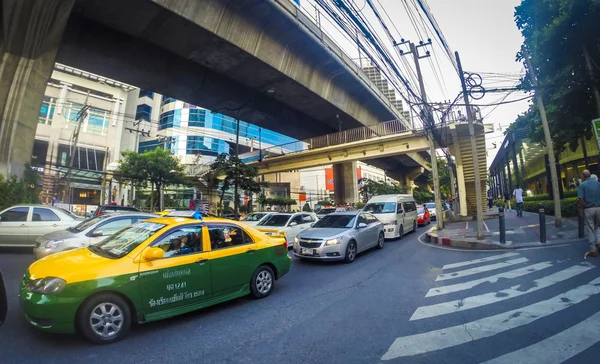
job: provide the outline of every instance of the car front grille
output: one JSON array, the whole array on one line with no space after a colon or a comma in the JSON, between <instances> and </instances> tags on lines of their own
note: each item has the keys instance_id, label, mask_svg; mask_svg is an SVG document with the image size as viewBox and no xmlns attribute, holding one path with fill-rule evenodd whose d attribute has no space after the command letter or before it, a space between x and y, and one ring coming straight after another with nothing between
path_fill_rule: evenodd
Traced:
<instances>
[{"instance_id":1,"label":"car front grille","mask_svg":"<svg viewBox=\"0 0 600 364\"><path fill-rule=\"evenodd\" d=\"M314 240L308 241L304 240L300 240L299 244L301 247L308 248L318 248L322 245L322 241L318 240Z\"/></svg>"}]
</instances>

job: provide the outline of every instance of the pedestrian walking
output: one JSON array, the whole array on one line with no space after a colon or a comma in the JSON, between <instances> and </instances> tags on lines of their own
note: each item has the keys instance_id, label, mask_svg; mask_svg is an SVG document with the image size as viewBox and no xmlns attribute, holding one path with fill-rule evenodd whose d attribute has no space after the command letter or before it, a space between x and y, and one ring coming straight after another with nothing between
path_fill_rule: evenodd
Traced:
<instances>
[{"instance_id":1,"label":"pedestrian walking","mask_svg":"<svg viewBox=\"0 0 600 364\"><path fill-rule=\"evenodd\" d=\"M517 214L518 217L522 217L523 209L523 191L517 183L516 188L513 192L513 196L515 197L516 206Z\"/></svg>"},{"instance_id":2,"label":"pedestrian walking","mask_svg":"<svg viewBox=\"0 0 600 364\"><path fill-rule=\"evenodd\" d=\"M511 196L509 191L507 190L506 190L504 195L505 207L506 210L511 211Z\"/></svg>"},{"instance_id":3,"label":"pedestrian walking","mask_svg":"<svg viewBox=\"0 0 600 364\"><path fill-rule=\"evenodd\" d=\"M598 243L600 242L599 233L598 235L600 224L600 182L591 178L591 173L587 169L582 172L583 181L578 187L578 198L579 212L580 216L584 217L585 224L588 237L589 246L589 250L585 253L584 258L597 256Z\"/></svg>"}]
</instances>

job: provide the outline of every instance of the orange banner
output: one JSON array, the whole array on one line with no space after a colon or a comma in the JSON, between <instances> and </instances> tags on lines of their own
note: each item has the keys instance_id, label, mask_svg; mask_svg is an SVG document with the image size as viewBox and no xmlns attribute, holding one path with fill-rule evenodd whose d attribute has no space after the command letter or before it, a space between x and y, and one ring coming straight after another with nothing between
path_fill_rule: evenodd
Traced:
<instances>
[{"instance_id":1,"label":"orange banner","mask_svg":"<svg viewBox=\"0 0 600 364\"><path fill-rule=\"evenodd\" d=\"M333 168L326 168L325 170L326 190L329 191L334 191L334 177Z\"/></svg>"}]
</instances>

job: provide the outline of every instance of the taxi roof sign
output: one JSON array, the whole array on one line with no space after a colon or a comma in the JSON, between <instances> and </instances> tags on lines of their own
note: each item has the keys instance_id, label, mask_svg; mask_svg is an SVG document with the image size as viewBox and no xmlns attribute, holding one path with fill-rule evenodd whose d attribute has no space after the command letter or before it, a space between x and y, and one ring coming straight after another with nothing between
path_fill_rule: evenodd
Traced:
<instances>
[{"instance_id":1,"label":"taxi roof sign","mask_svg":"<svg viewBox=\"0 0 600 364\"><path fill-rule=\"evenodd\" d=\"M184 217L191 218L199 220L202 220L202 216L200 212L198 211L172 211L166 216L169 217Z\"/></svg>"}]
</instances>

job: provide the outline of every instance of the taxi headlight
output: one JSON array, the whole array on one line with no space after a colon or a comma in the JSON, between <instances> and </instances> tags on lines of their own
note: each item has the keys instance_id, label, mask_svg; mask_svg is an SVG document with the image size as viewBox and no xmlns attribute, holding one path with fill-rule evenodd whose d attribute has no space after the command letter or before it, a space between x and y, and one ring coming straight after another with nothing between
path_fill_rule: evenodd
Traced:
<instances>
[{"instance_id":1,"label":"taxi headlight","mask_svg":"<svg viewBox=\"0 0 600 364\"><path fill-rule=\"evenodd\" d=\"M66 281L60 278L52 277L45 277L47 278L37 279L30 282L26 285L26 289L31 292L42 294L54 294L58 293L64 289L66 285Z\"/></svg>"},{"instance_id":2,"label":"taxi headlight","mask_svg":"<svg viewBox=\"0 0 600 364\"><path fill-rule=\"evenodd\" d=\"M52 249L56 249L59 245L63 243L63 240L53 240L46 242L45 247L45 248Z\"/></svg>"},{"instance_id":3,"label":"taxi headlight","mask_svg":"<svg viewBox=\"0 0 600 364\"><path fill-rule=\"evenodd\" d=\"M337 238L335 239L331 239L326 241L325 244L326 245L328 246L335 245L339 244L341 241L341 239L337 239Z\"/></svg>"},{"instance_id":4,"label":"taxi headlight","mask_svg":"<svg viewBox=\"0 0 600 364\"><path fill-rule=\"evenodd\" d=\"M285 237L286 236L286 232L284 231L278 231L277 234L279 236Z\"/></svg>"}]
</instances>

